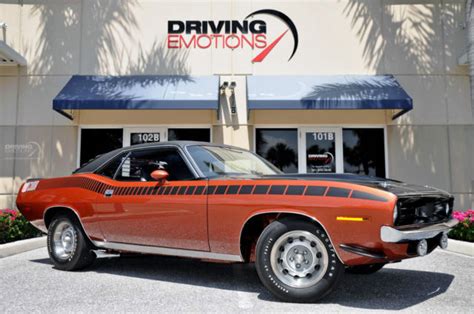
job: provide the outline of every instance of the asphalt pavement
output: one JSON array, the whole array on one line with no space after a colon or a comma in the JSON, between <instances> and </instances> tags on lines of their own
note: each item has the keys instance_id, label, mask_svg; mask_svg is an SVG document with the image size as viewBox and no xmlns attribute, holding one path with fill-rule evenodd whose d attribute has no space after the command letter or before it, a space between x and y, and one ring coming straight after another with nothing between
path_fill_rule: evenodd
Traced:
<instances>
[{"instance_id":1,"label":"asphalt pavement","mask_svg":"<svg viewBox=\"0 0 474 314\"><path fill-rule=\"evenodd\" d=\"M283 303L274 298L260 283L253 264L222 264L179 258L152 256L102 257L89 269L81 272L67 272L54 269L48 260L47 249L43 248L0 259L0 313L39 312L86 312L237 312L346 312L391 311L398 310L421 313L472 313L474 306L474 258L439 250L425 257L413 259L390 265L373 275L354 275L346 274L337 290L317 304L301 304Z\"/></svg>"}]
</instances>

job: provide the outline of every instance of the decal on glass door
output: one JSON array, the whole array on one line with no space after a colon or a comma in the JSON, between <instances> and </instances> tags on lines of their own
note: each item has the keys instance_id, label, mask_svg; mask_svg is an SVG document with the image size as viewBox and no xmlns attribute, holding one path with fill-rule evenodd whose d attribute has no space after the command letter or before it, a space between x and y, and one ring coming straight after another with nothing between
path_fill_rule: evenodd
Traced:
<instances>
[{"instance_id":1,"label":"decal on glass door","mask_svg":"<svg viewBox=\"0 0 474 314\"><path fill-rule=\"evenodd\" d=\"M306 168L307 173L336 173L336 151L335 147L336 143L336 136L335 132L306 132Z\"/></svg>"},{"instance_id":2,"label":"decal on glass door","mask_svg":"<svg viewBox=\"0 0 474 314\"><path fill-rule=\"evenodd\" d=\"M130 134L130 139L131 145L135 145L139 144L148 143L160 142L160 133L158 132L134 132Z\"/></svg>"}]
</instances>

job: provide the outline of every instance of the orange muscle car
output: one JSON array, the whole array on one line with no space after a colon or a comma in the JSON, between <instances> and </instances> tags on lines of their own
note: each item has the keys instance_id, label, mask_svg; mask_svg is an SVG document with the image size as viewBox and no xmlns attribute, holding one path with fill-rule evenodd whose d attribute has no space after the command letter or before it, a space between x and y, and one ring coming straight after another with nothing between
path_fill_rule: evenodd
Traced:
<instances>
[{"instance_id":1,"label":"orange muscle car","mask_svg":"<svg viewBox=\"0 0 474 314\"><path fill-rule=\"evenodd\" d=\"M46 179L30 179L21 186L17 199L17 207L33 225L47 234L48 252L56 268L63 270L77 270L90 265L96 258L95 251L134 252L238 262L255 262L257 272L263 284L277 297L285 301L310 302L317 300L332 291L345 271L366 274L380 270L385 264L427 254L439 246L445 248L447 244L447 232L458 222L451 218L453 198L450 194L428 186L416 186L386 179L346 174L283 174L268 162L251 152L234 147L194 142L164 142L127 147L101 155L67 177Z\"/></svg>"}]
</instances>

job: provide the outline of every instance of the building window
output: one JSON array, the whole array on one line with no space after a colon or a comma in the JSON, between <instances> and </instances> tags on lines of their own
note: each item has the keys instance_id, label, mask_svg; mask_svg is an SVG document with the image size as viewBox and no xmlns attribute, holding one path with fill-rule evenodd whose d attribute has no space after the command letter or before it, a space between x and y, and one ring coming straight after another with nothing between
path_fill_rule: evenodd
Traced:
<instances>
[{"instance_id":1,"label":"building window","mask_svg":"<svg viewBox=\"0 0 474 314\"><path fill-rule=\"evenodd\" d=\"M269 161L285 173L298 173L298 144L297 129L256 129L256 153Z\"/></svg>"},{"instance_id":2,"label":"building window","mask_svg":"<svg viewBox=\"0 0 474 314\"><path fill-rule=\"evenodd\" d=\"M344 172L347 173L351 173L381 177L385 177L385 160L384 129L355 129L343 129L343 142Z\"/></svg>"},{"instance_id":3,"label":"building window","mask_svg":"<svg viewBox=\"0 0 474 314\"><path fill-rule=\"evenodd\" d=\"M85 165L84 164L97 156L122 147L123 139L123 129L119 128L115 129L104 129L81 129L80 157L80 166Z\"/></svg>"},{"instance_id":4,"label":"building window","mask_svg":"<svg viewBox=\"0 0 474 314\"><path fill-rule=\"evenodd\" d=\"M210 129L206 128L169 128L168 131L168 141L185 140L194 141L211 142Z\"/></svg>"}]
</instances>

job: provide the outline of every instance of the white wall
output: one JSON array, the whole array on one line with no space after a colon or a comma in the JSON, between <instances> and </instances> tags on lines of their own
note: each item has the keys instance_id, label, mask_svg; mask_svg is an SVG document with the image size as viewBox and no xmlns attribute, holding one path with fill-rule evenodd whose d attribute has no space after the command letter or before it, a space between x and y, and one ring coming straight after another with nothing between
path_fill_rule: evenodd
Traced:
<instances>
[{"instance_id":1,"label":"white wall","mask_svg":"<svg viewBox=\"0 0 474 314\"><path fill-rule=\"evenodd\" d=\"M0 4L0 20L8 23L7 43L28 58L28 66L23 68L0 67L0 207L13 206L13 197L20 182L30 176L47 176L68 174L76 166L77 123L119 123L147 121L153 123L154 114L144 112L103 114L84 112L73 123L53 111L51 101L72 74L122 75L133 74L167 74L220 75L222 80L236 81L235 100L238 107L238 116L229 116L227 106L231 97L229 93L222 97L220 119L208 112L181 115L165 114L170 124L186 123L190 120L213 125L214 140L250 148L254 125L299 123L306 124L388 124L390 173L400 179L423 184L431 184L457 193L459 208L465 209L472 206L474 171L472 166L474 125L467 67L457 66L457 59L466 49L464 22L464 0L424 0L402 1L397 0L233 1L87 0L28 0L21 6L14 1ZM384 113L308 112L294 112L282 114L278 112L247 112L245 75L266 75L380 74L393 73L414 100L414 110L393 123ZM165 44L167 19L241 19L251 12L263 8L278 9L292 18L299 32L299 48L293 59L287 62L293 43L291 36L286 35L264 62L256 64L249 62L258 51L236 49L232 51L219 49L203 50L168 50ZM9 144L26 144L35 141L41 148L41 155L35 160L11 159L4 147ZM283 23L268 16L269 40L284 31Z\"/></svg>"}]
</instances>

